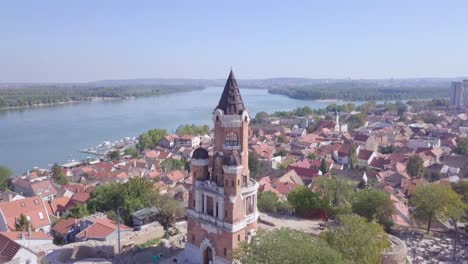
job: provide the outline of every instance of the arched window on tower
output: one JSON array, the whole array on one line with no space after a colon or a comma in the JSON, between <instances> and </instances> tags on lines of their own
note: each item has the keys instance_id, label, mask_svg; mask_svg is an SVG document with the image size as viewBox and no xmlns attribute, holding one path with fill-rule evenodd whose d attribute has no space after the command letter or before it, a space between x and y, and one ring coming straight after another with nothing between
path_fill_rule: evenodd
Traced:
<instances>
[{"instance_id":1,"label":"arched window on tower","mask_svg":"<svg viewBox=\"0 0 468 264\"><path fill-rule=\"evenodd\" d=\"M228 132L225 139L225 145L228 146L238 146L238 137L236 133L232 132Z\"/></svg>"}]
</instances>

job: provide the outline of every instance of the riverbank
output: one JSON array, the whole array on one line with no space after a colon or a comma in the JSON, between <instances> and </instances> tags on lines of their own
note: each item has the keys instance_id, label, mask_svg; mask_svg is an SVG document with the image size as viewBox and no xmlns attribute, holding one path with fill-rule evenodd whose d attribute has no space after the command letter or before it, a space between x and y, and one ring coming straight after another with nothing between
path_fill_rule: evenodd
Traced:
<instances>
[{"instance_id":1,"label":"riverbank","mask_svg":"<svg viewBox=\"0 0 468 264\"><path fill-rule=\"evenodd\" d=\"M28 109L37 108L48 107L64 105L72 104L76 104L86 102L98 102L102 101L123 100L128 99L130 98L125 98L105 97L92 97L94 98L90 98L87 100L83 100L69 101L50 103L42 103L25 106L18 106L4 107L0 107L0 111L5 110Z\"/></svg>"}]
</instances>

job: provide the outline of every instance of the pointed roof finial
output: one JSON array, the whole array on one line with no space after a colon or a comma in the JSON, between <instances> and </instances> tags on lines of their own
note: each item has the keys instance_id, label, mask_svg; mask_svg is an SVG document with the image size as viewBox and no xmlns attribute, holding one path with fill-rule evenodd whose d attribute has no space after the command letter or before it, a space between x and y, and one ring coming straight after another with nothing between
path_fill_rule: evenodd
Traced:
<instances>
[{"instance_id":1,"label":"pointed roof finial","mask_svg":"<svg viewBox=\"0 0 468 264\"><path fill-rule=\"evenodd\" d=\"M217 108L224 111L224 114L241 114L245 107L234 75L232 67L219 102Z\"/></svg>"}]
</instances>

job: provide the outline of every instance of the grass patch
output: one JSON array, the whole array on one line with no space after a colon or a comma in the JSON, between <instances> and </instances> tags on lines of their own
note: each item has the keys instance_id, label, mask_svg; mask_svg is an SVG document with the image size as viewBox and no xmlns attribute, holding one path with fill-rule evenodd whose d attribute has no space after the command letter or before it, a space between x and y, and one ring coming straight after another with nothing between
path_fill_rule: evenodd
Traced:
<instances>
[{"instance_id":1,"label":"grass patch","mask_svg":"<svg viewBox=\"0 0 468 264\"><path fill-rule=\"evenodd\" d=\"M147 248L159 244L160 240L160 238L156 238L148 240L147 241L137 246L139 247L143 249L143 248Z\"/></svg>"}]
</instances>

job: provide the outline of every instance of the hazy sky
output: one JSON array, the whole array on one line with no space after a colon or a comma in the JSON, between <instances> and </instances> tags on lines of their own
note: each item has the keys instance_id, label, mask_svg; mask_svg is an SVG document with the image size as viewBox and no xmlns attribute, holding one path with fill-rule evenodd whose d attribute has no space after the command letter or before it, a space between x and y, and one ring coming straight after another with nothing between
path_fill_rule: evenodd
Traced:
<instances>
[{"instance_id":1,"label":"hazy sky","mask_svg":"<svg viewBox=\"0 0 468 264\"><path fill-rule=\"evenodd\" d=\"M5 0L0 2L0 82L82 82L106 79L173 77L194 78L225 78L232 65L238 78L296 77L322 78L327 77L375 78L432 76L437 77L468 76L468 1L435 0L301 1L226 1L222 0L154 1L79 0L75 1L19 0Z\"/></svg>"}]
</instances>

